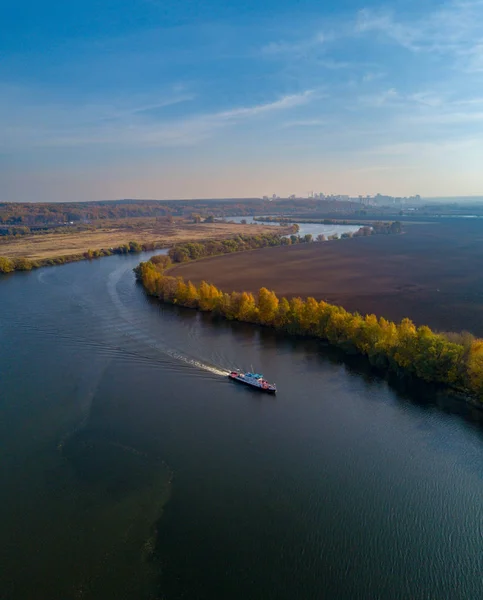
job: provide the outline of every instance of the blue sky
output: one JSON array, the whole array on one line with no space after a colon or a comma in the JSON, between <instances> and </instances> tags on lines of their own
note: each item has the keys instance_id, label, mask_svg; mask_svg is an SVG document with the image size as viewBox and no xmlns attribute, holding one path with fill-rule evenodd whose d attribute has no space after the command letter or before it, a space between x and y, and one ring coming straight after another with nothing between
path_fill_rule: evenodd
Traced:
<instances>
[{"instance_id":1,"label":"blue sky","mask_svg":"<svg viewBox=\"0 0 483 600\"><path fill-rule=\"evenodd\" d=\"M251 0L230 3L214 0L89 0L79 1L2 2L0 18L0 200L25 201L89 200L126 197L149 198L225 197L301 194L314 190L329 193L411 195L439 196L483 194L483 0L364 2L352 0Z\"/></svg>"}]
</instances>

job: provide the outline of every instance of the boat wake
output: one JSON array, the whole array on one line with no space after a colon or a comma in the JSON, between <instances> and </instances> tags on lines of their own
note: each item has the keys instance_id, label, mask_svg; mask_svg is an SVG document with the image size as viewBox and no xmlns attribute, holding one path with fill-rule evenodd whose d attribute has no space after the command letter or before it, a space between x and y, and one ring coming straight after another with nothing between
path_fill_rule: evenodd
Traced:
<instances>
[{"instance_id":1,"label":"boat wake","mask_svg":"<svg viewBox=\"0 0 483 600\"><path fill-rule=\"evenodd\" d=\"M107 287L109 295L113 303L116 307L119 315L125 323L132 326L128 330L122 328L124 334L152 347L173 359L192 367L211 373L214 375L226 377L229 373L230 369L212 365L189 356L183 353L178 350L168 346L139 329L139 322L137 322L132 313L122 301L117 286L122 277L127 271L124 266L109 275Z\"/></svg>"},{"instance_id":2,"label":"boat wake","mask_svg":"<svg viewBox=\"0 0 483 600\"><path fill-rule=\"evenodd\" d=\"M222 369L202 362L198 360L192 359L187 356L173 350L166 349L165 353L177 360L184 362L184 363L212 373L216 375L223 376L227 376L231 370L226 369Z\"/></svg>"}]
</instances>

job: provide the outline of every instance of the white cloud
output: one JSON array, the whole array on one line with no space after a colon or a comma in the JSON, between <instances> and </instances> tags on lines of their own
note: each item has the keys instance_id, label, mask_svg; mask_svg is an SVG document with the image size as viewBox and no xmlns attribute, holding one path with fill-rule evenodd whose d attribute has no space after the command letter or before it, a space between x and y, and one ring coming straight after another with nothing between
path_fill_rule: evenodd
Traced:
<instances>
[{"instance_id":1,"label":"white cloud","mask_svg":"<svg viewBox=\"0 0 483 600\"><path fill-rule=\"evenodd\" d=\"M438 107L444 104L444 99L435 93L426 91L427 92L419 92L408 95L408 100L424 106L434 107Z\"/></svg>"},{"instance_id":2,"label":"white cloud","mask_svg":"<svg viewBox=\"0 0 483 600\"><path fill-rule=\"evenodd\" d=\"M403 46L412 50L420 50L419 45L417 42L419 35L419 30L413 26L396 22L390 13L377 12L370 9L363 9L358 14L355 29L356 33L379 32Z\"/></svg>"},{"instance_id":3,"label":"white cloud","mask_svg":"<svg viewBox=\"0 0 483 600\"><path fill-rule=\"evenodd\" d=\"M410 121L422 123L429 125L432 124L443 125L474 124L483 123L483 112L480 111L476 112L464 112L452 110L450 106L450 110L436 112L432 114L417 115L410 117Z\"/></svg>"},{"instance_id":4,"label":"white cloud","mask_svg":"<svg viewBox=\"0 0 483 600\"><path fill-rule=\"evenodd\" d=\"M426 154L441 153L449 153L456 154L476 148L481 148L481 139L473 136L444 140L426 140L403 142L391 144L382 144L366 152L370 154L388 156L404 156L409 157L416 156L420 157Z\"/></svg>"},{"instance_id":5,"label":"white cloud","mask_svg":"<svg viewBox=\"0 0 483 600\"><path fill-rule=\"evenodd\" d=\"M301 57L321 47L333 39L334 35L322 32L320 31L309 37L292 42L284 41L271 42L267 45L263 46L261 50L262 54L273 57L282 55L292 57Z\"/></svg>"},{"instance_id":6,"label":"white cloud","mask_svg":"<svg viewBox=\"0 0 483 600\"><path fill-rule=\"evenodd\" d=\"M389 88L391 89L386 89L374 94L360 96L359 101L361 104L372 107L380 107L391 104L392 105L397 102L400 103L402 99L398 91L394 88Z\"/></svg>"},{"instance_id":7,"label":"white cloud","mask_svg":"<svg viewBox=\"0 0 483 600\"><path fill-rule=\"evenodd\" d=\"M318 60L316 64L326 69L331 70L335 70L346 69L350 68L354 66L352 63L344 61L339 61L331 59L325 59L323 60Z\"/></svg>"},{"instance_id":8,"label":"white cloud","mask_svg":"<svg viewBox=\"0 0 483 600\"><path fill-rule=\"evenodd\" d=\"M108 144L129 145L157 147L182 146L191 146L207 138L221 128L254 118L292 109L306 104L315 97L314 90L306 90L298 94L286 95L272 102L205 114L201 114L170 120L158 120L147 117L145 113L172 103L168 102L138 105L120 110L95 107L35 106L17 106L14 111L4 112L3 123L3 138L0 142L0 147L8 148L45 147L69 147Z\"/></svg>"},{"instance_id":9,"label":"white cloud","mask_svg":"<svg viewBox=\"0 0 483 600\"><path fill-rule=\"evenodd\" d=\"M368 72L363 75L362 80L363 83L368 83L382 79L386 76L386 74L382 72Z\"/></svg>"},{"instance_id":10,"label":"white cloud","mask_svg":"<svg viewBox=\"0 0 483 600\"><path fill-rule=\"evenodd\" d=\"M329 121L322 119L300 119L302 120L287 121L281 125L282 128L303 127L318 127L327 125Z\"/></svg>"},{"instance_id":11,"label":"white cloud","mask_svg":"<svg viewBox=\"0 0 483 600\"><path fill-rule=\"evenodd\" d=\"M247 107L237 108L227 111L217 113L209 117L215 120L232 120L240 118L256 116L257 115L291 108L306 104L310 101L314 94L314 90L307 90L299 94L287 95L274 102Z\"/></svg>"},{"instance_id":12,"label":"white cloud","mask_svg":"<svg viewBox=\"0 0 483 600\"><path fill-rule=\"evenodd\" d=\"M483 2L479 0L470 0L466 1L454 0L446 3L436 10L429 14L425 14L418 19L412 20L399 18L390 12L370 9L364 9L359 12L356 20L355 29L355 34L377 34L413 52L432 52L451 55L457 60L459 66L468 71L475 72L483 70L483 44L481 36L481 25L483 21Z\"/></svg>"}]
</instances>

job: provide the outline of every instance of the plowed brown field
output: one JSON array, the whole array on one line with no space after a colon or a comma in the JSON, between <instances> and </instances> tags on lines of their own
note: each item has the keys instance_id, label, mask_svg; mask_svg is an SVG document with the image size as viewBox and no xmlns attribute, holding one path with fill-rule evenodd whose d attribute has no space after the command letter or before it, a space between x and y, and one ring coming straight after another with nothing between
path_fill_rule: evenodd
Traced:
<instances>
[{"instance_id":1,"label":"plowed brown field","mask_svg":"<svg viewBox=\"0 0 483 600\"><path fill-rule=\"evenodd\" d=\"M433 224L407 225L403 235L382 235L329 242L270 248L211 258L176 266L169 273L196 282L206 280L226 291L256 291L263 286L273 290L280 296L310 296L343 306L348 310L374 314L398 321L407 316L419 324L426 324L439 331L455 331L466 330L483 337L483 222L463 219Z\"/></svg>"}]
</instances>

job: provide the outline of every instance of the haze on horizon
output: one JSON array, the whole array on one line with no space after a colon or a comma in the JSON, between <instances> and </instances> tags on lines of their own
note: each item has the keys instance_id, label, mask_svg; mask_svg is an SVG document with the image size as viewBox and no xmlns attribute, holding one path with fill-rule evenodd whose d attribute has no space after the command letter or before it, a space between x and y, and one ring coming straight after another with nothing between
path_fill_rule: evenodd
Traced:
<instances>
[{"instance_id":1,"label":"haze on horizon","mask_svg":"<svg viewBox=\"0 0 483 600\"><path fill-rule=\"evenodd\" d=\"M306 195L308 190L356 195L382 193L403 196L466 196L483 194L483 46L481 40L483 0L396 0L392 2L330 0L323 5L317 0L247 0L242 3L225 3L220 0L146 0L70 3L54 0L39 3L29 0L25 3L4 3L0 9L0 201L56 201L122 198L254 197L273 193Z\"/></svg>"}]
</instances>

